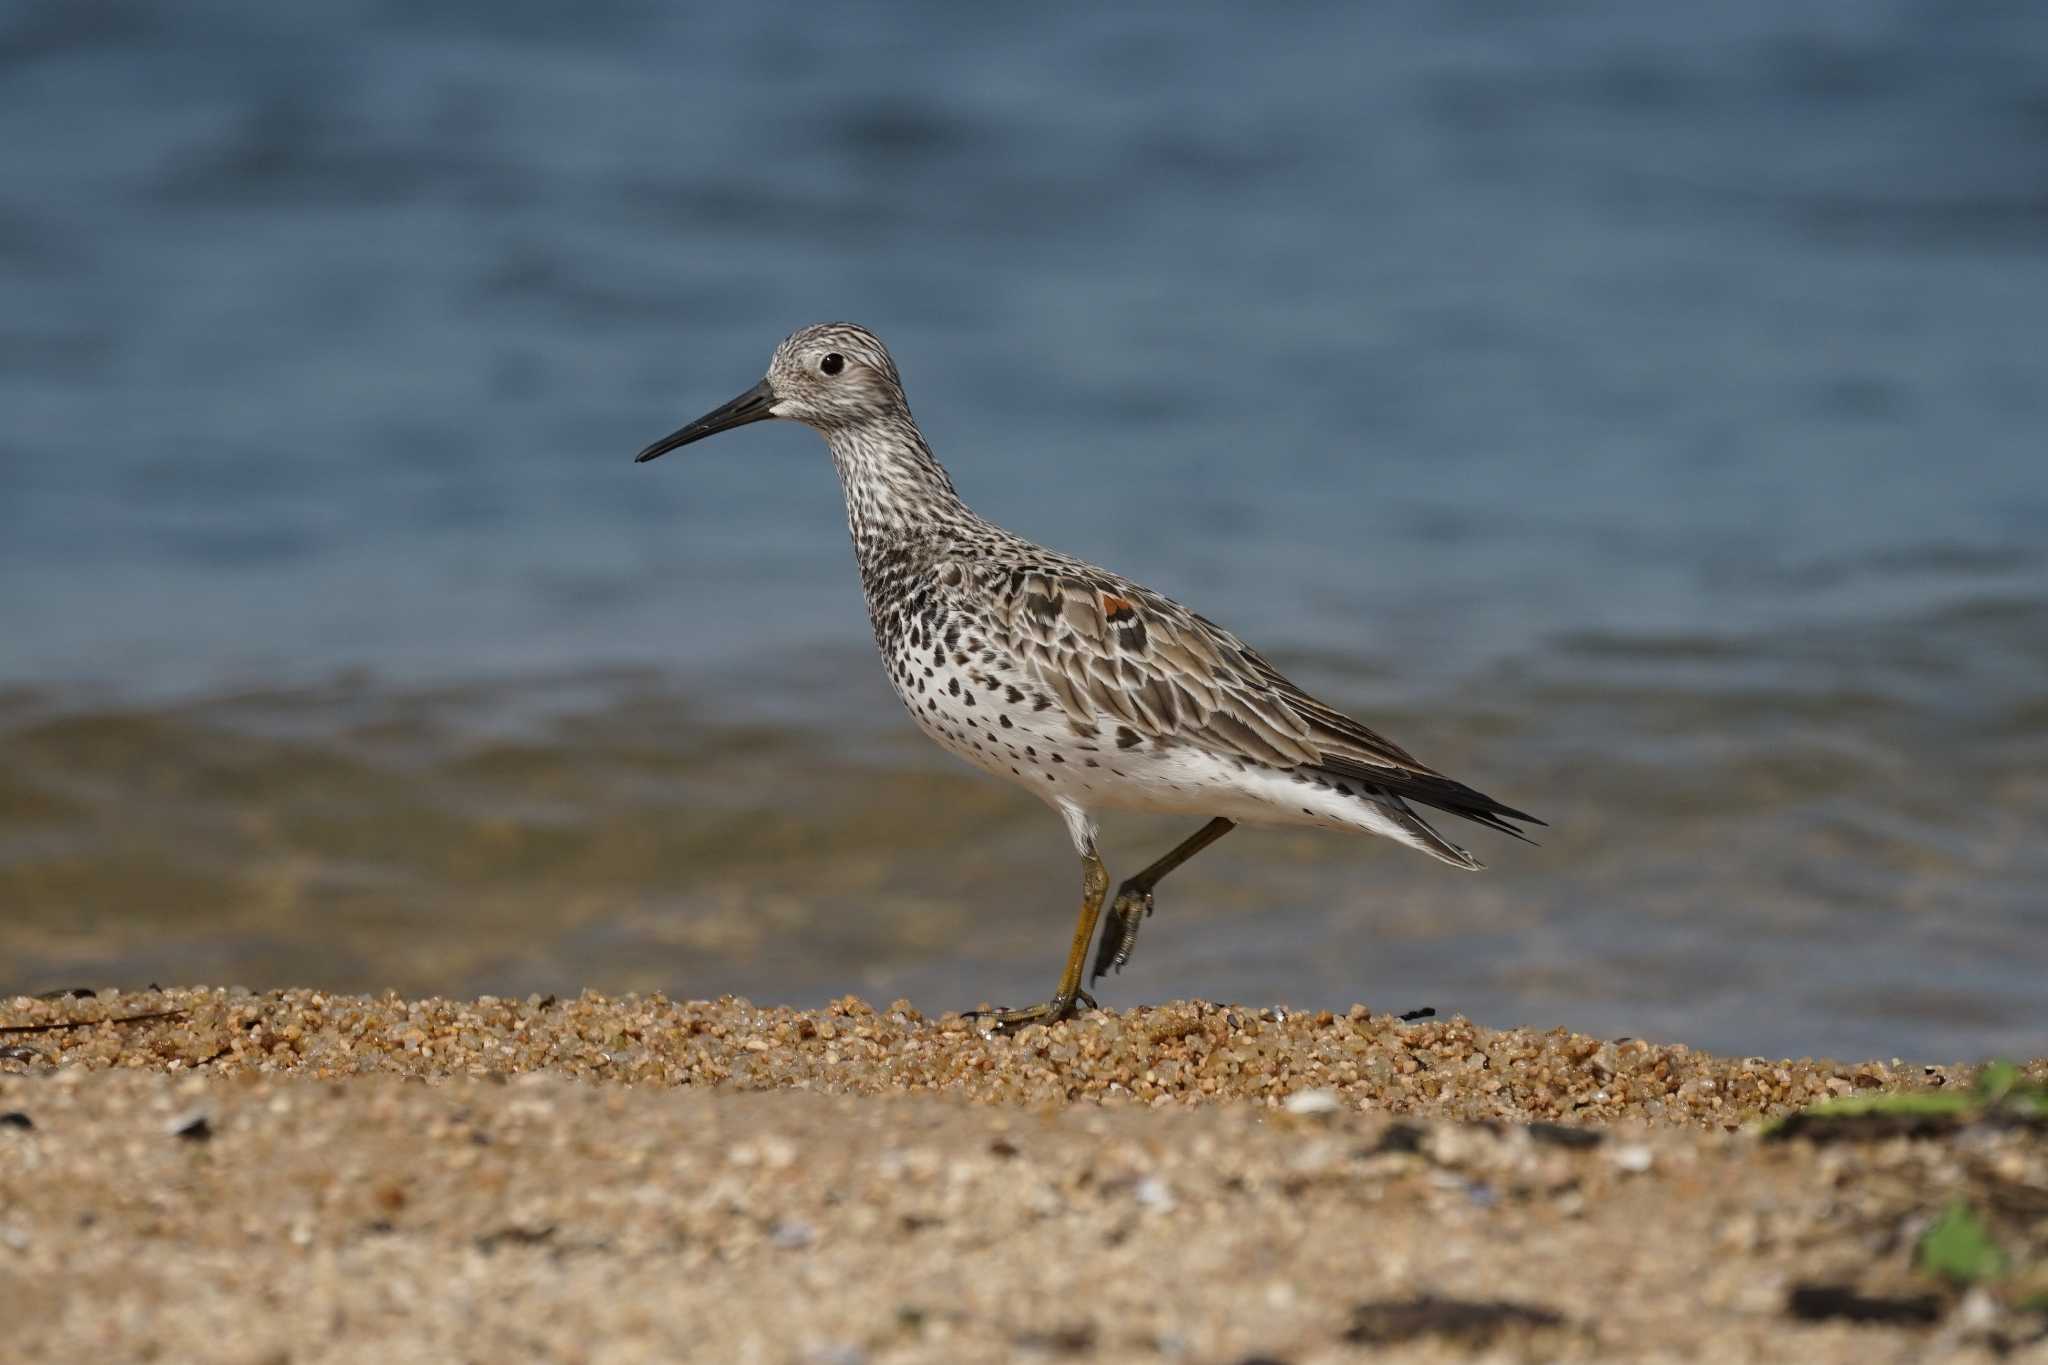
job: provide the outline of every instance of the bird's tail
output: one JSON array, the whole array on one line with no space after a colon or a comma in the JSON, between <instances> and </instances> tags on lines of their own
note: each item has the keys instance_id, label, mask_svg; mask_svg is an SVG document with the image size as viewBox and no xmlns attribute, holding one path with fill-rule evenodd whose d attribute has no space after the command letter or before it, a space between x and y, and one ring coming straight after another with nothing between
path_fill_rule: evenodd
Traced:
<instances>
[{"instance_id":1,"label":"bird's tail","mask_svg":"<svg viewBox=\"0 0 2048 1365\"><path fill-rule=\"evenodd\" d=\"M1447 864L1466 870L1481 870L1484 866L1465 849L1447 840L1405 801L1390 792L1376 792L1374 796L1375 803L1389 819L1399 827L1409 844Z\"/></svg>"},{"instance_id":2,"label":"bird's tail","mask_svg":"<svg viewBox=\"0 0 2048 1365\"><path fill-rule=\"evenodd\" d=\"M1392 800L1396 806L1407 800L1455 815L1532 844L1515 822L1543 826L1547 822L1500 802L1464 784L1434 772L1397 772L1343 757L1326 755L1318 769L1339 777L1362 781ZM1413 811L1401 807L1424 831L1430 828ZM1438 835L1435 842L1444 843Z\"/></svg>"}]
</instances>

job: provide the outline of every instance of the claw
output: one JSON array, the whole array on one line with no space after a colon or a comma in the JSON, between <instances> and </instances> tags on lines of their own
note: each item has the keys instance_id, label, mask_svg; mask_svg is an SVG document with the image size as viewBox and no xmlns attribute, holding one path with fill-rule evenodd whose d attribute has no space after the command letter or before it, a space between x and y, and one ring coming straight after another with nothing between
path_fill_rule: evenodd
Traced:
<instances>
[{"instance_id":1,"label":"claw","mask_svg":"<svg viewBox=\"0 0 2048 1365\"><path fill-rule=\"evenodd\" d=\"M1090 1010L1100 1009L1097 1002L1086 990L1078 990L1071 998L1063 999L1057 995L1047 1002L1017 1009L1000 1008L967 1011L963 1017L985 1021L992 1031L1004 1031L1036 1023L1050 1024L1074 1017L1084 1008Z\"/></svg>"},{"instance_id":2,"label":"claw","mask_svg":"<svg viewBox=\"0 0 2048 1365\"><path fill-rule=\"evenodd\" d=\"M1106 922L1089 978L1092 985L1107 971L1120 972L1131 956L1143 919L1151 915L1154 907L1153 894L1148 890L1137 890L1127 883L1118 893L1115 901L1106 913Z\"/></svg>"}]
</instances>

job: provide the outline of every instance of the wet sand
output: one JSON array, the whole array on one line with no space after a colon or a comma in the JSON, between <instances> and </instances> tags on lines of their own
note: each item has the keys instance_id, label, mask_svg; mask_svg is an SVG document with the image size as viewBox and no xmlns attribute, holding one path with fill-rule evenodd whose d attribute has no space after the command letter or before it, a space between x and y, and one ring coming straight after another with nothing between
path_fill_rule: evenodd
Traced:
<instances>
[{"instance_id":1,"label":"wet sand","mask_svg":"<svg viewBox=\"0 0 2048 1365\"><path fill-rule=\"evenodd\" d=\"M0 1295L18 1358L915 1361L1046 1359L1202 1361L1499 1358L1900 1359L2048 1351L2042 1314L2024 1309L2048 1255L2048 1136L2023 1124L1772 1139L1757 1122L1831 1095L1970 1085L1970 1068L1720 1058L1683 1048L1368 1013L1301 1015L1183 1003L985 1039L962 1020L846 1001L812 1012L650 998L471 1002L172 990L0 1004ZM1914 1269L1914 1250L1928 1224L1957 1198L1985 1211L2018 1271L1994 1291L1953 1288Z\"/></svg>"}]
</instances>

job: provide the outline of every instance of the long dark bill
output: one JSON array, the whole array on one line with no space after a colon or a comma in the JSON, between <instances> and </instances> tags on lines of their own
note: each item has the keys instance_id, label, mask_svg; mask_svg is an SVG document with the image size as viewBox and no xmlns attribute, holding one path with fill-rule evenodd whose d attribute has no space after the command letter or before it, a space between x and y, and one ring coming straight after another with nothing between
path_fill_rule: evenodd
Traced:
<instances>
[{"instance_id":1,"label":"long dark bill","mask_svg":"<svg viewBox=\"0 0 2048 1365\"><path fill-rule=\"evenodd\" d=\"M650 461L672 450L717 433L773 417L771 409L775 398L765 378L760 384L642 450L635 458L635 463Z\"/></svg>"}]
</instances>

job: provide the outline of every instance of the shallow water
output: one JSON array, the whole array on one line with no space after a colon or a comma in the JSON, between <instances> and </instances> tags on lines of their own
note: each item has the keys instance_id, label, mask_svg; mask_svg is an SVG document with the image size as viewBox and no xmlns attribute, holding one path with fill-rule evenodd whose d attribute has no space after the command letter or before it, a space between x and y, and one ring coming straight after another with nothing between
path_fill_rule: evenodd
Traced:
<instances>
[{"instance_id":1,"label":"shallow water","mask_svg":"<svg viewBox=\"0 0 2048 1365\"><path fill-rule=\"evenodd\" d=\"M796 1001L904 991L931 1007L1042 994L1064 949L1075 869L1046 811L922 747L873 665L829 467L808 432L757 428L637 469L631 451L752 382L782 332L823 316L859 317L891 340L932 441L981 511L1186 598L1433 763L1553 822L1539 850L1473 833L1483 877L1335 836L1239 833L1171 880L1112 1001L1182 995L1442 1010L1766 1052L1957 1056L2048 1049L2048 852L2048 393L2038 380L2048 296L2048 22L2036 8L1644 11L1448 5L1369 15L1304 7L1282 24L1216 10L994 19L845 7L694 15L626 3L565 10L358 4L289 20L261 5L37 7L0 21L0 304L0 986L147 979L452 991L642 988ZM1113 866L1129 870L1181 831L1143 819L1112 827Z\"/></svg>"}]
</instances>

